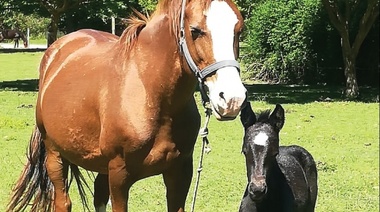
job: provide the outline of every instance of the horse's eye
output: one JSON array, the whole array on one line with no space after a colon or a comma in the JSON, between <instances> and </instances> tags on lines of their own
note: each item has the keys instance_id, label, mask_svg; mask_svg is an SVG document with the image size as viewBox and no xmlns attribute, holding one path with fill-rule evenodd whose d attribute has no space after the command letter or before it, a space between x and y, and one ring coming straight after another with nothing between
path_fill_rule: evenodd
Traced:
<instances>
[{"instance_id":1,"label":"horse's eye","mask_svg":"<svg viewBox=\"0 0 380 212\"><path fill-rule=\"evenodd\" d=\"M243 147L241 152L242 152L245 156L247 152L246 147Z\"/></svg>"},{"instance_id":2,"label":"horse's eye","mask_svg":"<svg viewBox=\"0 0 380 212\"><path fill-rule=\"evenodd\" d=\"M204 34L203 30L197 27L191 26L190 29L191 27L191 32L193 40L197 39L199 37Z\"/></svg>"}]
</instances>

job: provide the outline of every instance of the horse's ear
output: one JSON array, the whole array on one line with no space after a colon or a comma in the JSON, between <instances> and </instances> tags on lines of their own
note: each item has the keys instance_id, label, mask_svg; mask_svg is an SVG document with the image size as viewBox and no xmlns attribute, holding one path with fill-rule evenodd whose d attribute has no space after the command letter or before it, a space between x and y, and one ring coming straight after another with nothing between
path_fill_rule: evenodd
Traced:
<instances>
[{"instance_id":1,"label":"horse's ear","mask_svg":"<svg viewBox=\"0 0 380 212\"><path fill-rule=\"evenodd\" d=\"M285 112L283 108L280 104L276 104L276 106L274 110L271 114L269 118L269 121L271 125L275 127L277 131L280 131L282 128L284 124L285 120Z\"/></svg>"},{"instance_id":2,"label":"horse's ear","mask_svg":"<svg viewBox=\"0 0 380 212\"><path fill-rule=\"evenodd\" d=\"M247 101L244 108L241 111L240 118L241 122L245 129L253 125L256 121L256 117L251 107L251 105L249 101Z\"/></svg>"}]
</instances>

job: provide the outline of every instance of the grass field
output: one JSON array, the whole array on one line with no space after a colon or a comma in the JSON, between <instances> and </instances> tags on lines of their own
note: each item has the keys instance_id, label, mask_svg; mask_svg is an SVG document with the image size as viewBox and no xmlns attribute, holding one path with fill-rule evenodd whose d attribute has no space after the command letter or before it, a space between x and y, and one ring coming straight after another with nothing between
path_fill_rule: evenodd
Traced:
<instances>
[{"instance_id":1,"label":"grass field","mask_svg":"<svg viewBox=\"0 0 380 212\"><path fill-rule=\"evenodd\" d=\"M282 145L297 144L303 146L311 152L318 164L319 178L319 190L316 212L343 212L350 211L373 212L379 211L379 117L378 88L361 88L363 96L360 101L353 102L342 99L340 95L341 87L321 86L252 85L247 85L250 100L255 111L274 108L274 104L281 103L286 111L286 123L280 134ZM16 54L0 54L0 147L0 177L1 181L0 190L0 211L5 211L5 207L8 201L11 188L21 172L24 163L27 144L34 125L34 115L38 74L37 69L42 53L18 53ZM199 190L195 210L201 212L228 211L237 211L246 183L244 157L241 153L241 147L243 130L238 119L230 122L219 122L212 118L209 127L209 138L212 150L210 154L205 155ZM165 193L164 186L160 176L156 176L138 182L132 187L130 201L130 212L140 211L159 212L166 210ZM74 185L70 193L73 203L73 211L83 211L80 201ZM201 142L199 138L195 148L194 159L194 171L197 167ZM194 181L187 199L187 209L189 212L193 192Z\"/></svg>"}]
</instances>

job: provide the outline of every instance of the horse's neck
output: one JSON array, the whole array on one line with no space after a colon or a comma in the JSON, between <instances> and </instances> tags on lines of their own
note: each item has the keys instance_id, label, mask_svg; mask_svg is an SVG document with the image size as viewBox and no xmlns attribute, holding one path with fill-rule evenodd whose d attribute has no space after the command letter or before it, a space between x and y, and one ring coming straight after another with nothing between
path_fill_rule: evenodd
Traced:
<instances>
[{"instance_id":1,"label":"horse's neck","mask_svg":"<svg viewBox=\"0 0 380 212\"><path fill-rule=\"evenodd\" d=\"M21 32L19 32L20 37L23 41L24 43L27 42L27 39L25 34Z\"/></svg>"},{"instance_id":2,"label":"horse's neck","mask_svg":"<svg viewBox=\"0 0 380 212\"><path fill-rule=\"evenodd\" d=\"M171 21L169 17L165 15L159 15L152 18L138 36L135 44L129 53L130 60L125 61L128 63L132 62L137 65L141 81L149 86L153 93L158 93L163 92L164 98L169 98L168 101L177 101L179 98L182 101L191 98L194 91L196 83L196 79L191 72L184 71L181 64L178 43L176 37L172 31L171 26Z\"/></svg>"}]
</instances>

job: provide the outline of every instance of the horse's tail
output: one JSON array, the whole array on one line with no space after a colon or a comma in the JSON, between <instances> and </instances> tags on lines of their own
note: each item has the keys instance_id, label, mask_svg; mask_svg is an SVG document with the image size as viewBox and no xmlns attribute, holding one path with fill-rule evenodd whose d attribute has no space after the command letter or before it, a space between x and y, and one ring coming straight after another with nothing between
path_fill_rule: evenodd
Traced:
<instances>
[{"instance_id":1,"label":"horse's tail","mask_svg":"<svg viewBox=\"0 0 380 212\"><path fill-rule=\"evenodd\" d=\"M39 130L36 126L30 139L27 156L27 162L22 173L12 191L12 195L7 207L7 212L20 211L24 211L29 206L31 206L30 211L40 211L44 212L53 210L54 190L53 184L48 176L46 168L46 149ZM91 190L84 177L81 173L78 167L74 164L70 164L71 174L71 178L67 187L68 190L73 179L75 179L83 206L84 210L90 211L85 190Z\"/></svg>"},{"instance_id":2,"label":"horse's tail","mask_svg":"<svg viewBox=\"0 0 380 212\"><path fill-rule=\"evenodd\" d=\"M47 174L47 171L45 165L46 151L44 143L41 137L41 133L37 127L35 127L30 139L28 151L27 156L27 162L21 175L17 182L12 191L12 196L10 201L7 207L7 211L24 211L28 207L32 200L34 197L34 199L31 205L31 211L51 211L54 195L54 189L52 184Z\"/></svg>"}]
</instances>

